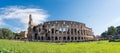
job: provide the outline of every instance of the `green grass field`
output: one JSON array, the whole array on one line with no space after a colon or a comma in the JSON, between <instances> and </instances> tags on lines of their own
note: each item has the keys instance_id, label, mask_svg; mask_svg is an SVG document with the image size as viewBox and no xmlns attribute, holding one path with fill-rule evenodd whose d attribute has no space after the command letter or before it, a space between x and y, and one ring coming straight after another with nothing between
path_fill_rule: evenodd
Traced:
<instances>
[{"instance_id":1,"label":"green grass field","mask_svg":"<svg viewBox=\"0 0 120 53\"><path fill-rule=\"evenodd\" d=\"M88 42L78 42L64 43L57 43L43 42L26 42L22 41L8 40L0 40L0 53L120 53L120 42L110 42L110 43L107 41L102 41Z\"/></svg>"}]
</instances>

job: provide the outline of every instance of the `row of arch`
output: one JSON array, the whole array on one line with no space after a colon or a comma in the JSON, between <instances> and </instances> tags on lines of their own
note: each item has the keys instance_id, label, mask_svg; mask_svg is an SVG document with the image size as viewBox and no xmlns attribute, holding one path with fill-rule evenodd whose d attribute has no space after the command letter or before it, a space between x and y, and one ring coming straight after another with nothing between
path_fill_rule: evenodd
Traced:
<instances>
[{"instance_id":1,"label":"row of arch","mask_svg":"<svg viewBox=\"0 0 120 53\"><path fill-rule=\"evenodd\" d=\"M72 25L70 24L77 25L86 25L83 23L71 21L60 20L58 21L53 21L45 22L44 24L48 25L61 24L66 25L64 24L68 25Z\"/></svg>"},{"instance_id":2,"label":"row of arch","mask_svg":"<svg viewBox=\"0 0 120 53\"><path fill-rule=\"evenodd\" d=\"M70 41L77 40L75 41L80 40L87 40L87 38L85 37L68 37L70 36L66 37L67 36L62 37L54 36L56 37L52 36L50 37L49 35L48 37L40 36L42 37L38 36L34 36L34 40L41 40L42 41L47 40L51 41L50 40L52 41L57 40L58 41L63 40L64 41L65 40Z\"/></svg>"},{"instance_id":3,"label":"row of arch","mask_svg":"<svg viewBox=\"0 0 120 53\"><path fill-rule=\"evenodd\" d=\"M62 32L68 34L75 35L79 34L77 35L87 35L89 34L85 32L88 30L79 30L75 28L74 30L73 28L62 31L57 29L52 28L51 30L47 29L44 29L45 32L53 34L62 33ZM33 31L36 32L38 31L41 32L41 29L37 29L36 27L33 27Z\"/></svg>"}]
</instances>

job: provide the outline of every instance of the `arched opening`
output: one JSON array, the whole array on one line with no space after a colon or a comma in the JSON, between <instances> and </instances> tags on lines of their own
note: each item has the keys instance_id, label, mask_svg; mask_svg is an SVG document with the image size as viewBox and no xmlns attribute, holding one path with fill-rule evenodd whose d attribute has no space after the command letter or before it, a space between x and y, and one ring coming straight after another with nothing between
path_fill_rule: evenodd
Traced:
<instances>
[{"instance_id":1,"label":"arched opening","mask_svg":"<svg viewBox=\"0 0 120 53\"><path fill-rule=\"evenodd\" d=\"M82 40L85 38L81 37Z\"/></svg>"},{"instance_id":2,"label":"arched opening","mask_svg":"<svg viewBox=\"0 0 120 53\"><path fill-rule=\"evenodd\" d=\"M78 37L78 40L80 40L80 37Z\"/></svg>"},{"instance_id":3,"label":"arched opening","mask_svg":"<svg viewBox=\"0 0 120 53\"><path fill-rule=\"evenodd\" d=\"M80 35L80 31L78 31L79 36Z\"/></svg>"},{"instance_id":4,"label":"arched opening","mask_svg":"<svg viewBox=\"0 0 120 53\"><path fill-rule=\"evenodd\" d=\"M67 40L70 40L70 37L67 37Z\"/></svg>"},{"instance_id":5,"label":"arched opening","mask_svg":"<svg viewBox=\"0 0 120 53\"><path fill-rule=\"evenodd\" d=\"M53 35L54 32L54 28L51 29Z\"/></svg>"},{"instance_id":6,"label":"arched opening","mask_svg":"<svg viewBox=\"0 0 120 53\"><path fill-rule=\"evenodd\" d=\"M45 29L45 33L46 32L49 30Z\"/></svg>"},{"instance_id":7,"label":"arched opening","mask_svg":"<svg viewBox=\"0 0 120 53\"><path fill-rule=\"evenodd\" d=\"M77 34L77 29L74 29L75 35Z\"/></svg>"},{"instance_id":8,"label":"arched opening","mask_svg":"<svg viewBox=\"0 0 120 53\"><path fill-rule=\"evenodd\" d=\"M59 40L61 40L61 37L59 37Z\"/></svg>"},{"instance_id":9,"label":"arched opening","mask_svg":"<svg viewBox=\"0 0 120 53\"><path fill-rule=\"evenodd\" d=\"M66 40L66 37L63 37L63 40Z\"/></svg>"},{"instance_id":10,"label":"arched opening","mask_svg":"<svg viewBox=\"0 0 120 53\"><path fill-rule=\"evenodd\" d=\"M50 40L49 34L47 33L45 33L46 40Z\"/></svg>"},{"instance_id":11,"label":"arched opening","mask_svg":"<svg viewBox=\"0 0 120 53\"><path fill-rule=\"evenodd\" d=\"M38 40L40 40L40 37L38 35Z\"/></svg>"},{"instance_id":12,"label":"arched opening","mask_svg":"<svg viewBox=\"0 0 120 53\"><path fill-rule=\"evenodd\" d=\"M86 36L85 39L86 40L87 40Z\"/></svg>"},{"instance_id":13,"label":"arched opening","mask_svg":"<svg viewBox=\"0 0 120 53\"><path fill-rule=\"evenodd\" d=\"M77 40L77 37L75 37L75 40Z\"/></svg>"},{"instance_id":14,"label":"arched opening","mask_svg":"<svg viewBox=\"0 0 120 53\"><path fill-rule=\"evenodd\" d=\"M55 34L58 34L59 31L57 30L55 30Z\"/></svg>"},{"instance_id":15,"label":"arched opening","mask_svg":"<svg viewBox=\"0 0 120 53\"><path fill-rule=\"evenodd\" d=\"M41 40L43 40L44 39L42 35Z\"/></svg>"},{"instance_id":16,"label":"arched opening","mask_svg":"<svg viewBox=\"0 0 120 53\"><path fill-rule=\"evenodd\" d=\"M68 29L67 34L70 34L70 29Z\"/></svg>"},{"instance_id":17,"label":"arched opening","mask_svg":"<svg viewBox=\"0 0 120 53\"><path fill-rule=\"evenodd\" d=\"M43 27L44 30L46 26L45 25L41 26Z\"/></svg>"},{"instance_id":18,"label":"arched opening","mask_svg":"<svg viewBox=\"0 0 120 53\"><path fill-rule=\"evenodd\" d=\"M48 27L48 33L52 32L51 31L50 27L49 29Z\"/></svg>"},{"instance_id":19,"label":"arched opening","mask_svg":"<svg viewBox=\"0 0 120 53\"><path fill-rule=\"evenodd\" d=\"M47 40L50 40L50 37L48 35Z\"/></svg>"},{"instance_id":20,"label":"arched opening","mask_svg":"<svg viewBox=\"0 0 120 53\"><path fill-rule=\"evenodd\" d=\"M51 40L54 41L54 37L52 35Z\"/></svg>"},{"instance_id":21,"label":"arched opening","mask_svg":"<svg viewBox=\"0 0 120 53\"><path fill-rule=\"evenodd\" d=\"M48 37L48 40L50 40L50 37Z\"/></svg>"},{"instance_id":22,"label":"arched opening","mask_svg":"<svg viewBox=\"0 0 120 53\"><path fill-rule=\"evenodd\" d=\"M35 25L33 28L34 33L35 32L36 32L37 27Z\"/></svg>"},{"instance_id":23,"label":"arched opening","mask_svg":"<svg viewBox=\"0 0 120 53\"><path fill-rule=\"evenodd\" d=\"M71 29L71 33L73 36L73 29Z\"/></svg>"},{"instance_id":24,"label":"arched opening","mask_svg":"<svg viewBox=\"0 0 120 53\"><path fill-rule=\"evenodd\" d=\"M38 35L36 32L34 38L37 39Z\"/></svg>"},{"instance_id":25,"label":"arched opening","mask_svg":"<svg viewBox=\"0 0 120 53\"><path fill-rule=\"evenodd\" d=\"M55 40L58 40L57 36L56 38L55 36Z\"/></svg>"},{"instance_id":26,"label":"arched opening","mask_svg":"<svg viewBox=\"0 0 120 53\"><path fill-rule=\"evenodd\" d=\"M81 35L83 35L83 30L81 30Z\"/></svg>"},{"instance_id":27,"label":"arched opening","mask_svg":"<svg viewBox=\"0 0 120 53\"><path fill-rule=\"evenodd\" d=\"M72 40L74 40L72 36L71 39Z\"/></svg>"},{"instance_id":28,"label":"arched opening","mask_svg":"<svg viewBox=\"0 0 120 53\"><path fill-rule=\"evenodd\" d=\"M39 28L39 32L41 32L41 28Z\"/></svg>"}]
</instances>

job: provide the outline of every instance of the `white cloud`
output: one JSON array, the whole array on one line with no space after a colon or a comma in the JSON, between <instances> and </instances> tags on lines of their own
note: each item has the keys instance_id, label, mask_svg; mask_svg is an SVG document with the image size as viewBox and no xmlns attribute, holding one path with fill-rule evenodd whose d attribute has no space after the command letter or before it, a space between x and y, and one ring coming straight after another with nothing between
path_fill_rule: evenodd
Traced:
<instances>
[{"instance_id":1,"label":"white cloud","mask_svg":"<svg viewBox=\"0 0 120 53\"><path fill-rule=\"evenodd\" d=\"M42 9L38 8L29 8L22 6L8 6L10 7L0 8L1 13L0 11L0 24L4 23L3 20L4 19L17 19L21 20L17 22L19 22L23 24L24 24L25 27L24 28L26 29L28 24L29 18L29 14L32 14L33 22L36 24L42 23L44 20L45 22L48 16L48 14L46 13L47 12ZM15 26L14 25L14 27L15 27Z\"/></svg>"}]
</instances>

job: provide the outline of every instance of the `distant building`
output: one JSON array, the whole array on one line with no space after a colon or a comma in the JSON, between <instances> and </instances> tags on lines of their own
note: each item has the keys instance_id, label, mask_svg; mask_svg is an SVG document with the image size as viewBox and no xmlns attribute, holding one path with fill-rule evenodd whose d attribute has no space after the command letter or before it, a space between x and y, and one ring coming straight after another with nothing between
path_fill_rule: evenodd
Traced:
<instances>
[{"instance_id":1,"label":"distant building","mask_svg":"<svg viewBox=\"0 0 120 53\"><path fill-rule=\"evenodd\" d=\"M28 26L29 24L28 31L28 37L27 35L28 40L35 41L52 41L57 42L62 41L66 42L73 41L83 41L90 40L94 40L94 35L91 28L85 27L87 26L83 23L72 21L62 20L50 21L44 22L42 25L41 23L37 25L35 25L33 24L32 15L29 15L29 21Z\"/></svg>"},{"instance_id":2,"label":"distant building","mask_svg":"<svg viewBox=\"0 0 120 53\"><path fill-rule=\"evenodd\" d=\"M100 35L96 35L95 38L95 40L101 40L101 36Z\"/></svg>"},{"instance_id":3,"label":"distant building","mask_svg":"<svg viewBox=\"0 0 120 53\"><path fill-rule=\"evenodd\" d=\"M18 38L21 39L27 38L27 36L28 32L26 31L20 31L22 32L18 33Z\"/></svg>"}]
</instances>

